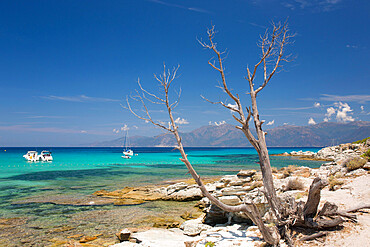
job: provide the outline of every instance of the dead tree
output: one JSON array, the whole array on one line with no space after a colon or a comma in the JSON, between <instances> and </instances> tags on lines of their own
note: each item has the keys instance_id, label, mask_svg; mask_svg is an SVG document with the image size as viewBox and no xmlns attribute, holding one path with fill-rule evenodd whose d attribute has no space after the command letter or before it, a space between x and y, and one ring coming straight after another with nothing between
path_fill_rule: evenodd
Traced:
<instances>
[{"instance_id":1,"label":"dead tree","mask_svg":"<svg viewBox=\"0 0 370 247\"><path fill-rule=\"evenodd\" d=\"M208 101L214 104L219 104L235 113L234 118L240 125L235 127L241 130L258 153L263 177L264 192L271 210L275 216L277 222L275 226L269 227L265 225L257 208L253 203L244 202L240 205L234 206L227 205L221 202L214 196L208 192L199 176L187 158L173 113L174 108L178 105L181 93L180 89L177 100L170 100L170 87L176 78L176 74L179 67L175 68L171 71L164 66L163 74L155 77L162 90L162 95L155 94L144 89L138 79L139 90L131 98L141 103L143 110L143 116L133 109L127 97L127 108L137 117L173 134L177 143L176 149L181 153L181 159L205 196L215 205L227 212L241 212L247 215L258 227L262 234L265 241L273 246L277 245L282 237L290 247L294 245L290 235L290 230L295 226L320 230L333 227L344 221L341 216L353 219L354 216L349 214L350 211L340 212L333 205L327 205L317 215L321 191L327 184L326 180L315 178L310 188L307 203L298 203L292 198L285 204L277 197L273 182L273 177L265 137L266 133L262 128L263 122L260 118L257 106L257 95L268 83L281 66L281 62L289 61L290 57L284 55L284 49L292 36L288 32L287 24L272 24L272 30L261 37L260 47L261 51L261 57L251 72L248 67L246 79L249 85L252 107L248 107L245 115L239 95L231 92L228 87L224 71L222 52L218 50L214 39L215 31L213 27L207 31L209 43L199 41L202 46L213 51L217 56L216 61L209 61L210 65L220 73L222 82L221 88L235 103L235 105L220 101L216 102ZM152 118L146 102L162 105L167 109L169 121L168 123L157 121ZM254 83L257 72L261 65L263 73L263 79L261 85L256 89ZM256 138L250 130L249 123L252 117L257 136ZM360 208L369 208L368 204ZM316 234L320 237L325 234Z\"/></svg>"}]
</instances>

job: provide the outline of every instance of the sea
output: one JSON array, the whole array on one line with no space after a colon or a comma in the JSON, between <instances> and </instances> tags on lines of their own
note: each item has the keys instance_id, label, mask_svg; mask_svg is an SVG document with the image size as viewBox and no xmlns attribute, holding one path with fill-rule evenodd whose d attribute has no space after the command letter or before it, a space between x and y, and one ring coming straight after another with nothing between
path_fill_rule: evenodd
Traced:
<instances>
[{"instance_id":1,"label":"sea","mask_svg":"<svg viewBox=\"0 0 370 247\"><path fill-rule=\"evenodd\" d=\"M138 205L122 205L80 206L66 203L62 204L52 201L43 202L47 198L59 197L82 198L90 195L96 191L103 189L110 191L121 189L127 186L131 187L164 183L173 180L190 178L185 166L179 159L180 155L178 151L172 148L158 147L150 147L132 148L136 155L129 159L122 158L122 148L72 148L50 147L26 148L2 147L0 153L0 246L44 246L54 243L50 240L61 236L66 237L81 234L85 235L100 234L110 241L115 241L114 232L125 227L138 227L150 224L148 220L137 220L138 215L149 217L162 217L177 213L185 204L173 202L150 202ZM185 148L188 158L201 177L209 177L235 174L242 169L259 169L258 156L253 148L203 148ZM322 162L316 161L300 160L292 157L276 156L270 156L272 167L282 168L291 165L314 167L320 166ZM22 156L31 150L38 151L47 150L52 152L53 162L28 162ZM269 148L269 155L301 150L318 152L319 148Z\"/></svg>"}]
</instances>

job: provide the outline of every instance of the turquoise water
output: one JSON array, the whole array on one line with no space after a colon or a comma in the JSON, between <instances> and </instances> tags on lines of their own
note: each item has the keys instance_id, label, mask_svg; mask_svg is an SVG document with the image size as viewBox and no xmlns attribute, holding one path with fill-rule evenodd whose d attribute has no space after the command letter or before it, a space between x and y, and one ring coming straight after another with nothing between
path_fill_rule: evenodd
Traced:
<instances>
[{"instance_id":1,"label":"turquoise water","mask_svg":"<svg viewBox=\"0 0 370 247\"><path fill-rule=\"evenodd\" d=\"M134 186L164 182L172 179L189 178L185 165L179 160L179 152L171 148L134 148L134 152L139 155L129 159L122 159L122 148L40 148L32 149L40 152L45 149L52 151L54 162L29 163L22 157L30 148L0 148L0 218L19 217L27 217L27 223L23 226L28 229L34 225L42 225L47 228L68 221L68 225L75 224L70 220L84 212L83 217L87 217L88 212L105 210L104 212L116 211L118 206L82 206L45 204L35 203L20 204L16 202L31 198L43 198L66 195L76 197L90 195L99 189L113 190L122 188L126 186ZM188 157L200 176L206 177L230 174L236 174L240 169L259 168L257 152L251 148L187 148ZM272 156L271 160L272 166L281 167L292 165L317 167L322 163L315 161L302 161L288 157ZM268 153L273 154L300 150L307 151L318 151L318 148L270 148ZM91 219L95 228L100 224L96 219ZM141 207L149 207L149 203Z\"/></svg>"}]
</instances>

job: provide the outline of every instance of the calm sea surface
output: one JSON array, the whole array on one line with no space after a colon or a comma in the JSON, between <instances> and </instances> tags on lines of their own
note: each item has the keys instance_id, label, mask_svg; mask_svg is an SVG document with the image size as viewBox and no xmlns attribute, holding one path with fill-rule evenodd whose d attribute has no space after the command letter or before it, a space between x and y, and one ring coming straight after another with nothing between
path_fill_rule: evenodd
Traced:
<instances>
[{"instance_id":1,"label":"calm sea surface","mask_svg":"<svg viewBox=\"0 0 370 247\"><path fill-rule=\"evenodd\" d=\"M121 159L122 148L0 148L0 218L27 218L27 223L22 226L24 228L31 227L30 234L37 234L32 227L36 224L42 229L63 225L66 220L70 220L82 212L86 214L95 210L114 210L118 208L122 209L126 207L108 206L77 206L33 203L25 204L18 204L14 202L30 198L45 197L58 195L79 196L89 195L100 189L113 190L125 187L157 183L173 179L188 178L186 167L179 161L180 154L171 148L133 148L134 152L138 154L131 159ZM235 174L242 169L259 168L257 152L252 148L187 148L188 157L200 176L219 176L229 174ZM303 161L287 157L277 157L271 156L272 165L279 168L290 165L317 167L323 162L311 161ZM31 163L26 161L22 156L29 150L35 150L40 153L43 149L52 151L54 162L43 162ZM318 151L318 148L269 148L269 153L274 154L301 150ZM134 207L154 207L148 204ZM128 206L126 212L132 210L133 206Z\"/></svg>"}]
</instances>

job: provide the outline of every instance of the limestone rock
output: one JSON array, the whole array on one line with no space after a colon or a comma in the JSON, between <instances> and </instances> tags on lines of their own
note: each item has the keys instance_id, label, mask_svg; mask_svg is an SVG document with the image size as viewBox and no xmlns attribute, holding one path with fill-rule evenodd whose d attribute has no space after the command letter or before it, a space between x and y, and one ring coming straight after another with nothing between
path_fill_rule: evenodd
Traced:
<instances>
[{"instance_id":1,"label":"limestone rock","mask_svg":"<svg viewBox=\"0 0 370 247\"><path fill-rule=\"evenodd\" d=\"M131 233L128 229L124 229L122 230L118 233L116 233L116 235L120 242L127 241L130 239Z\"/></svg>"},{"instance_id":2,"label":"limestone rock","mask_svg":"<svg viewBox=\"0 0 370 247\"><path fill-rule=\"evenodd\" d=\"M236 175L239 177L243 177L241 178L246 177L252 177L255 173L256 175L256 170L242 170Z\"/></svg>"},{"instance_id":3,"label":"limestone rock","mask_svg":"<svg viewBox=\"0 0 370 247\"><path fill-rule=\"evenodd\" d=\"M239 205L241 202L241 201L238 196L232 195L234 196L223 196L218 198L222 203L233 206L235 205Z\"/></svg>"},{"instance_id":4,"label":"limestone rock","mask_svg":"<svg viewBox=\"0 0 370 247\"><path fill-rule=\"evenodd\" d=\"M195 236L200 234L201 232L209 229L213 227L210 226L202 223L202 218L197 218L199 219L195 219L186 221L182 224L181 223L180 229L182 229L185 235L190 236Z\"/></svg>"}]
</instances>

